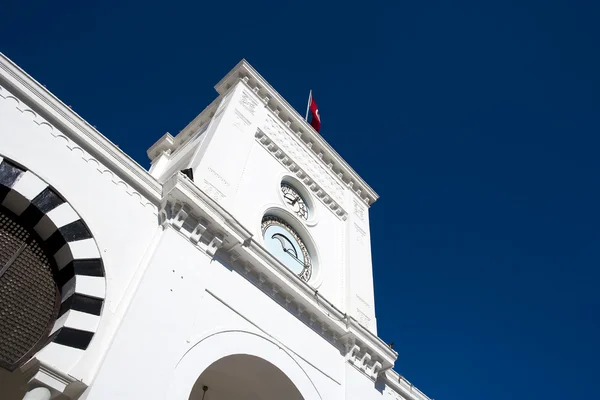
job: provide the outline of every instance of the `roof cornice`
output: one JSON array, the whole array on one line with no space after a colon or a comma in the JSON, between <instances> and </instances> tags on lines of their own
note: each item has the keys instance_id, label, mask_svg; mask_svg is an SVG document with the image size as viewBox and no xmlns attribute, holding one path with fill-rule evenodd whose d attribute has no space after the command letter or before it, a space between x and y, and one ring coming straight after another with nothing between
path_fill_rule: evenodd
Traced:
<instances>
[{"instance_id":1,"label":"roof cornice","mask_svg":"<svg viewBox=\"0 0 600 400\"><path fill-rule=\"evenodd\" d=\"M382 375L385 381L389 386L392 389L396 392L401 394L403 399L416 400L431 400L431 399L402 376L395 371L390 369L390 370L381 371L380 375Z\"/></svg>"},{"instance_id":2,"label":"roof cornice","mask_svg":"<svg viewBox=\"0 0 600 400\"><path fill-rule=\"evenodd\" d=\"M23 101L27 102L30 107L66 134L76 143L100 162L121 177L125 183L132 187L149 201L156 205L160 202L161 194L161 186L149 173L80 116L62 102L42 85L20 68L2 53L0 53L0 85L4 86Z\"/></svg>"},{"instance_id":3,"label":"roof cornice","mask_svg":"<svg viewBox=\"0 0 600 400\"><path fill-rule=\"evenodd\" d=\"M214 87L221 96L240 80L244 81L267 105L282 121L285 126L293 133L302 139L302 143L332 169L335 173L357 196L370 205L378 199L378 195L327 142L319 133L315 131L312 127L247 61L243 59Z\"/></svg>"}]
</instances>

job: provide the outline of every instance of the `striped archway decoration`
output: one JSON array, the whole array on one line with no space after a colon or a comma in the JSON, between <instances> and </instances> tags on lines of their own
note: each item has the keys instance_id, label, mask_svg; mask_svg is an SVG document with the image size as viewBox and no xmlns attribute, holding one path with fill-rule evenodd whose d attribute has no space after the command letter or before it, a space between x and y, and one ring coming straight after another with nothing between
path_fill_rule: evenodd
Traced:
<instances>
[{"instance_id":1,"label":"striped archway decoration","mask_svg":"<svg viewBox=\"0 0 600 400\"><path fill-rule=\"evenodd\" d=\"M19 223L36 235L45 248L48 258L52 258L52 274L58 290L60 305L53 325L48 331L48 336L44 341L44 348L55 347L60 350L64 345L72 349L61 353L68 357L77 356L88 347L98 326L105 296L106 284L103 263L96 243L90 231L70 204L56 191L37 175L13 162L0 156L0 205L18 218Z\"/></svg>"}]
</instances>

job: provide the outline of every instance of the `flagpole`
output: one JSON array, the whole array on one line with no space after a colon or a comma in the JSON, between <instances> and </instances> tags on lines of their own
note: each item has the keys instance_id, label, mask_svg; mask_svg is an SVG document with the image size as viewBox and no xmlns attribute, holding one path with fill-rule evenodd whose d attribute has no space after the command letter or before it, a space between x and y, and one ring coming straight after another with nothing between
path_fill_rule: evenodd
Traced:
<instances>
[{"instance_id":1,"label":"flagpole","mask_svg":"<svg viewBox=\"0 0 600 400\"><path fill-rule=\"evenodd\" d=\"M308 121L308 117L309 111L312 95L312 90L309 91L309 96L307 106L306 115L305 120Z\"/></svg>"}]
</instances>

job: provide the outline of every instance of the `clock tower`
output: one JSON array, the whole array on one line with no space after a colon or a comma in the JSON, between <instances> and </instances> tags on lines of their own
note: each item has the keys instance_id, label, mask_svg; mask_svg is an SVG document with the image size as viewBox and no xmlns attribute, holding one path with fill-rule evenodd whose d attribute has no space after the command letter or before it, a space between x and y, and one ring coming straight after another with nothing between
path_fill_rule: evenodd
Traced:
<instances>
[{"instance_id":1,"label":"clock tower","mask_svg":"<svg viewBox=\"0 0 600 400\"><path fill-rule=\"evenodd\" d=\"M196 185L252 232L253 238L283 265L339 309L354 318L372 332L376 331L368 210L378 196L329 145L244 59L215 86L219 96L176 137L166 134L147 152L152 161L151 174L163 183L175 172L191 168Z\"/></svg>"}]
</instances>

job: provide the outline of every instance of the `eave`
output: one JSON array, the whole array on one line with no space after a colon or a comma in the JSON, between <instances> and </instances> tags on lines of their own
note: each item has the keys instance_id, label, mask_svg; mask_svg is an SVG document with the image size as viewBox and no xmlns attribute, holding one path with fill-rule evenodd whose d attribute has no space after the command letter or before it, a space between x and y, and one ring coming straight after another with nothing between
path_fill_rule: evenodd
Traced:
<instances>
[{"instance_id":1,"label":"eave","mask_svg":"<svg viewBox=\"0 0 600 400\"><path fill-rule=\"evenodd\" d=\"M60 130L71 141L78 146L93 159L116 174L115 181L123 183L127 191L132 194L138 194L144 203L156 205L159 203L161 189L160 185L148 172L69 107L4 55L0 52L0 87L5 87L14 95L18 97L17 101L32 112L32 116L37 123L49 123Z\"/></svg>"}]
</instances>

